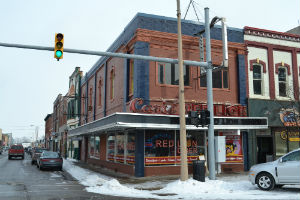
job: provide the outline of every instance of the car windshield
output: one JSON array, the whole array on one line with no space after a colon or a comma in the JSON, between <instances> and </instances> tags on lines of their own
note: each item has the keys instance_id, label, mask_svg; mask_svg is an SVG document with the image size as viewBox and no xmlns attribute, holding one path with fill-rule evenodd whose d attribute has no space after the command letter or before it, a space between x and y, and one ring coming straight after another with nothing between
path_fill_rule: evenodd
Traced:
<instances>
[{"instance_id":1,"label":"car windshield","mask_svg":"<svg viewBox=\"0 0 300 200\"><path fill-rule=\"evenodd\" d=\"M45 151L43 154L43 157L48 158L59 158L60 157L58 153L56 152Z\"/></svg>"},{"instance_id":2,"label":"car windshield","mask_svg":"<svg viewBox=\"0 0 300 200\"><path fill-rule=\"evenodd\" d=\"M11 149L16 149L19 150L24 148L21 146L12 146Z\"/></svg>"},{"instance_id":3,"label":"car windshield","mask_svg":"<svg viewBox=\"0 0 300 200\"><path fill-rule=\"evenodd\" d=\"M35 152L37 153L41 153L46 150L44 149L36 149Z\"/></svg>"}]
</instances>

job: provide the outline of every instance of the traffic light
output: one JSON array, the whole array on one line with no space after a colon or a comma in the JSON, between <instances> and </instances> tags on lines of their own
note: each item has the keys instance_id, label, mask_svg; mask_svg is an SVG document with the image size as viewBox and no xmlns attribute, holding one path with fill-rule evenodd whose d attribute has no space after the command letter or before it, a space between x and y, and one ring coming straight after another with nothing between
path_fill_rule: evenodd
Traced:
<instances>
[{"instance_id":1,"label":"traffic light","mask_svg":"<svg viewBox=\"0 0 300 200\"><path fill-rule=\"evenodd\" d=\"M197 128L199 125L199 116L197 111L189 111L188 113L188 117L190 120L191 124L196 126Z\"/></svg>"},{"instance_id":2,"label":"traffic light","mask_svg":"<svg viewBox=\"0 0 300 200\"><path fill-rule=\"evenodd\" d=\"M202 127L203 127L210 124L210 111L206 110L201 110L200 113L200 123Z\"/></svg>"},{"instance_id":3,"label":"traffic light","mask_svg":"<svg viewBox=\"0 0 300 200\"><path fill-rule=\"evenodd\" d=\"M191 124L197 126L195 127L201 126L203 127L209 125L210 123L210 112L207 110L202 110L198 111L189 111L188 114L188 119L189 119Z\"/></svg>"},{"instance_id":4,"label":"traffic light","mask_svg":"<svg viewBox=\"0 0 300 200\"><path fill-rule=\"evenodd\" d=\"M63 51L64 39L64 35L61 33L56 33L55 36L55 40L54 55L54 59L55 57L58 61L60 61L58 60L63 58Z\"/></svg>"}]
</instances>

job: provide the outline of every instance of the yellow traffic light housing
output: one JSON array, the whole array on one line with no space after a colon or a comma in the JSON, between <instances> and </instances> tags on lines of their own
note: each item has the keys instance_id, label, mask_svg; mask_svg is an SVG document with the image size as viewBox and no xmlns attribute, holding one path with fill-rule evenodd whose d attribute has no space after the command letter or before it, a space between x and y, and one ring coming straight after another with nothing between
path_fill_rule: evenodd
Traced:
<instances>
[{"instance_id":1,"label":"yellow traffic light housing","mask_svg":"<svg viewBox=\"0 0 300 200\"><path fill-rule=\"evenodd\" d=\"M63 51L64 39L64 35L61 33L56 33L55 36L55 40L54 55L54 59L55 57L58 61L60 61L58 60L63 58Z\"/></svg>"}]
</instances>

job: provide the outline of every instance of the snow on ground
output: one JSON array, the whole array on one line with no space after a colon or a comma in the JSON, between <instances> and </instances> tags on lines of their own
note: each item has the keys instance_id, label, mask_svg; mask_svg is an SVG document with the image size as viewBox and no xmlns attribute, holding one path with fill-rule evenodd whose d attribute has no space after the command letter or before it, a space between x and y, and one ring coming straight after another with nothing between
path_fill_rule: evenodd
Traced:
<instances>
[{"instance_id":1,"label":"snow on ground","mask_svg":"<svg viewBox=\"0 0 300 200\"><path fill-rule=\"evenodd\" d=\"M154 181L153 182L149 181L145 183L139 184L137 189L137 184L120 184L119 181L110 177L73 165L73 160L64 160L64 169L80 182L82 185L86 186L86 190L89 192L115 196L163 199L282 199L300 199L300 186L286 186L282 189L276 189L272 191L263 191L254 186L248 180L234 178L230 180L228 177L223 180L210 180L206 178L205 182L201 182L191 179L183 182L179 180L166 182ZM146 190L149 188L157 188L157 185L163 189L153 190Z\"/></svg>"}]
</instances>

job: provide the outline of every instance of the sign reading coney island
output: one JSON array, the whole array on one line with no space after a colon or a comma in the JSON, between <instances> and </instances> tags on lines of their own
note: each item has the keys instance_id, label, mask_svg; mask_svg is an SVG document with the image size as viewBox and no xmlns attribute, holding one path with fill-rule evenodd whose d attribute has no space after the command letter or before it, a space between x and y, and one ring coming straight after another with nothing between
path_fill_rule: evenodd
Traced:
<instances>
[{"instance_id":1,"label":"sign reading coney island","mask_svg":"<svg viewBox=\"0 0 300 200\"><path fill-rule=\"evenodd\" d=\"M281 122L285 125L283 126L290 126L288 127L295 126L300 126L300 118L299 114L296 110L292 108L287 108L289 109L282 108L279 114L280 114L280 118Z\"/></svg>"},{"instance_id":2,"label":"sign reading coney island","mask_svg":"<svg viewBox=\"0 0 300 200\"><path fill-rule=\"evenodd\" d=\"M130 111L136 113L157 114L178 115L179 113L179 106L178 102L162 101L161 102L155 101L155 103L149 102L145 103L145 101L141 98L136 98L132 100L131 101L129 107ZM213 105L214 111L214 116L225 116L242 117L246 117L247 113L246 106L241 105L215 104ZM207 108L207 104L205 103L186 103L185 105L186 115L188 111L206 110Z\"/></svg>"}]
</instances>

